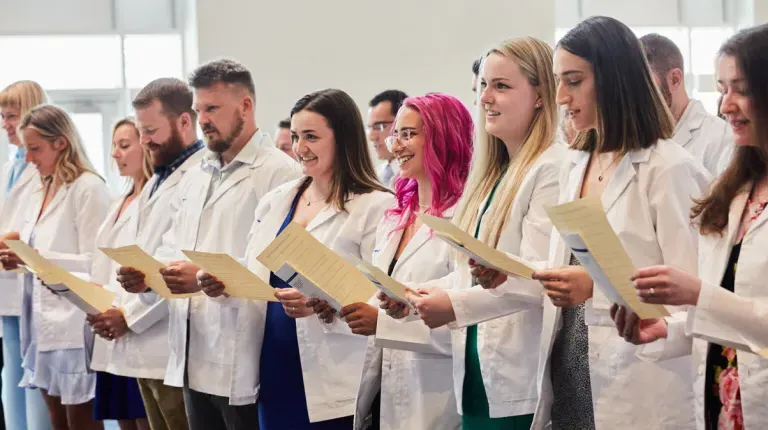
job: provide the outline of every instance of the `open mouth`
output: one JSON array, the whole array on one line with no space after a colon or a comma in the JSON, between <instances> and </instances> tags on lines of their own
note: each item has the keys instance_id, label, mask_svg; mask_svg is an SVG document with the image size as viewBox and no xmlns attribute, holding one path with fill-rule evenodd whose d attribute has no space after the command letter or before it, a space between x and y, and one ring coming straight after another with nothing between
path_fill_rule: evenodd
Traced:
<instances>
[{"instance_id":1,"label":"open mouth","mask_svg":"<svg viewBox=\"0 0 768 430\"><path fill-rule=\"evenodd\" d=\"M565 113L565 118L571 120L569 119L573 119L580 111L581 110L573 109L567 109Z\"/></svg>"},{"instance_id":2,"label":"open mouth","mask_svg":"<svg viewBox=\"0 0 768 430\"><path fill-rule=\"evenodd\" d=\"M299 160L304 163L306 163L314 161L318 159L318 157L313 155L305 155L307 156L301 155L303 156L299 156Z\"/></svg>"},{"instance_id":3,"label":"open mouth","mask_svg":"<svg viewBox=\"0 0 768 430\"><path fill-rule=\"evenodd\" d=\"M401 165L411 160L415 156L412 154L408 155L404 155L396 157L398 161Z\"/></svg>"}]
</instances>

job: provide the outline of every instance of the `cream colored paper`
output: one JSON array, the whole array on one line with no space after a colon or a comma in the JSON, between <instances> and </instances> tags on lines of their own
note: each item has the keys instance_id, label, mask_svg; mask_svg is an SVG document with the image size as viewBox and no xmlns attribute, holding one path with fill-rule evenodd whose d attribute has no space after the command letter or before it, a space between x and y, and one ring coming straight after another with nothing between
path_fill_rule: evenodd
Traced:
<instances>
[{"instance_id":1,"label":"cream colored paper","mask_svg":"<svg viewBox=\"0 0 768 430\"><path fill-rule=\"evenodd\" d=\"M407 299L407 292L419 297L418 293L392 278L379 268L361 260L357 260L355 263L357 269L369 278L371 282L391 299L402 303L411 308L414 308Z\"/></svg>"},{"instance_id":2,"label":"cream colored paper","mask_svg":"<svg viewBox=\"0 0 768 430\"><path fill-rule=\"evenodd\" d=\"M182 252L194 263L205 271L214 276L225 285L225 293L232 297L252 300L277 301L274 295L276 290L228 254L183 250Z\"/></svg>"},{"instance_id":3,"label":"cream colored paper","mask_svg":"<svg viewBox=\"0 0 768 430\"><path fill-rule=\"evenodd\" d=\"M610 299L628 307L642 318L657 318L668 316L669 312L664 306L647 304L640 301L633 283L630 279L636 270L629 256L607 220L600 198L588 197L557 206L544 208L559 232L572 248L573 243L583 241L586 249L571 249L594 280L603 280L607 282L595 282L596 286Z\"/></svg>"},{"instance_id":4,"label":"cream colored paper","mask_svg":"<svg viewBox=\"0 0 768 430\"><path fill-rule=\"evenodd\" d=\"M145 284L163 298L186 298L202 294L202 292L183 294L173 294L166 284L159 271L167 266L160 262L136 245L131 245L118 248L98 248L108 257L122 266L132 268L142 272L145 276Z\"/></svg>"},{"instance_id":5,"label":"cream colored paper","mask_svg":"<svg viewBox=\"0 0 768 430\"><path fill-rule=\"evenodd\" d=\"M110 309L115 298L115 294L103 288L85 281L65 270L57 266L39 254L27 244L21 241L7 240L6 244L12 250L24 261L25 265L44 283L51 286L58 284L64 284L76 297L71 298L64 295L74 304L84 311L90 314L98 314Z\"/></svg>"},{"instance_id":6,"label":"cream colored paper","mask_svg":"<svg viewBox=\"0 0 768 430\"><path fill-rule=\"evenodd\" d=\"M528 279L532 279L532 275L536 270L533 266L521 259L499 251L491 247L470 235L448 220L426 214L417 214L418 218L425 224L434 231L436 235L461 252L484 266L498 270L512 276Z\"/></svg>"},{"instance_id":7,"label":"cream colored paper","mask_svg":"<svg viewBox=\"0 0 768 430\"><path fill-rule=\"evenodd\" d=\"M768 348L766 348L764 349L758 350L757 353L759 355L763 358L768 359Z\"/></svg>"},{"instance_id":8,"label":"cream colored paper","mask_svg":"<svg viewBox=\"0 0 768 430\"><path fill-rule=\"evenodd\" d=\"M294 269L343 306L359 302L366 303L377 291L369 279L343 258L329 249L316 239L299 224L293 222L271 242L256 259L263 264L273 272L277 272L284 263L288 263Z\"/></svg>"}]
</instances>

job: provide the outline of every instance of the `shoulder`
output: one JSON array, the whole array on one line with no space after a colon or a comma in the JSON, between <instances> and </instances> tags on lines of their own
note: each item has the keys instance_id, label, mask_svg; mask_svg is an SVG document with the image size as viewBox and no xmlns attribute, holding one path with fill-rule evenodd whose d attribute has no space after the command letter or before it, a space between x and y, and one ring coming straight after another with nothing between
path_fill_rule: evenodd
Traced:
<instances>
[{"instance_id":1,"label":"shoulder","mask_svg":"<svg viewBox=\"0 0 768 430\"><path fill-rule=\"evenodd\" d=\"M107 186L103 178L93 173L89 172L85 172L79 176L71 185L74 189L94 189L98 190L102 189L106 191Z\"/></svg>"},{"instance_id":2,"label":"shoulder","mask_svg":"<svg viewBox=\"0 0 768 430\"><path fill-rule=\"evenodd\" d=\"M649 149L650 153L648 159L648 171L651 181L659 180L666 185L673 186L679 186L681 182L684 183L691 180L697 183L702 187L706 187L711 180L711 176L699 160L698 160L689 152L673 141L666 139L661 139Z\"/></svg>"},{"instance_id":3,"label":"shoulder","mask_svg":"<svg viewBox=\"0 0 768 430\"><path fill-rule=\"evenodd\" d=\"M354 194L350 200L349 204L354 206L356 209L361 208L378 210L383 211L393 206L395 202L395 198L394 194L384 191L377 190L364 194Z\"/></svg>"}]
</instances>

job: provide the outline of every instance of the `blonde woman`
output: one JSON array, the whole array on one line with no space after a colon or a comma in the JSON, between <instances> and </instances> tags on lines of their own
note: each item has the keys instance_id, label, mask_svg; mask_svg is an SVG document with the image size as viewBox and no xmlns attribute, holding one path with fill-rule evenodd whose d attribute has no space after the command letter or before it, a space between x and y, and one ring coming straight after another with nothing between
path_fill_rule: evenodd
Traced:
<instances>
[{"instance_id":1,"label":"blonde woman","mask_svg":"<svg viewBox=\"0 0 768 430\"><path fill-rule=\"evenodd\" d=\"M555 143L558 128L554 78L552 74L552 50L546 43L532 37L522 37L503 42L483 56L479 87L479 100L483 115L479 119L473 162L463 197L459 202L454 221L463 229L491 246L530 261L547 260L551 224L543 208L555 203L558 195L558 177L565 148ZM457 269L452 275L418 290L422 297L410 297L422 319L432 328L448 324L452 331L454 366L454 388L464 429L529 429L537 399L535 377L538 356L530 346L538 344L542 317L542 287L534 282L509 279L492 292L476 283L481 270L463 256L458 256ZM385 302L391 314L398 314L398 308Z\"/></svg>"},{"instance_id":2,"label":"blonde woman","mask_svg":"<svg viewBox=\"0 0 768 430\"><path fill-rule=\"evenodd\" d=\"M91 369L97 371L97 377L94 407L96 420L117 420L121 430L138 430L150 428L138 384L136 379L125 375L123 361L134 358L131 353L134 346L131 330L122 309L130 306L131 295L117 284L115 274L119 267L101 252L94 253L91 280L114 292L117 296L114 307L101 314L86 317L93 331L98 337L94 343ZM126 193L114 202L106 219L96 234L96 247L117 247L135 244L138 232L139 206L139 195L152 174L152 170L149 151L141 145L139 131L134 118L126 118L117 122L113 128L112 141L112 155L121 176L127 178L129 187Z\"/></svg>"},{"instance_id":3,"label":"blonde woman","mask_svg":"<svg viewBox=\"0 0 768 430\"><path fill-rule=\"evenodd\" d=\"M7 86L0 94L0 119L10 144L17 148L14 159L4 164L0 181L0 240L17 239L17 235L7 233L20 231L23 225L23 218L32 193L40 187L39 177L34 166L26 163L26 150L22 144L17 129L22 117L34 107L47 102L47 97L40 85L32 81L20 81ZM3 299L0 305L0 316L2 316L3 370L3 406L6 429L44 429L49 427L47 413L40 419L43 401L38 391L26 391L18 386L23 375L21 362L19 316L21 312L22 292L19 275L13 272L0 272L0 291ZM6 247L0 241L0 248ZM30 414L29 423L26 417Z\"/></svg>"},{"instance_id":4,"label":"blonde woman","mask_svg":"<svg viewBox=\"0 0 768 430\"><path fill-rule=\"evenodd\" d=\"M42 181L42 188L33 195L20 238L34 247L43 255L64 269L87 276L91 269L95 233L105 217L109 202L107 187L102 178L95 174L82 148L78 134L70 117L59 107L43 105L33 109L23 118L19 128L22 140L27 150L27 161L36 166ZM24 280L24 299L21 318L21 339L24 373L21 385L27 388L42 390L54 428L78 430L102 429L102 423L93 419L93 400L96 376L87 372L85 355L83 329L86 314L44 286L30 274L26 274ZM14 253L7 251L1 256L5 270L24 263Z\"/></svg>"}]
</instances>

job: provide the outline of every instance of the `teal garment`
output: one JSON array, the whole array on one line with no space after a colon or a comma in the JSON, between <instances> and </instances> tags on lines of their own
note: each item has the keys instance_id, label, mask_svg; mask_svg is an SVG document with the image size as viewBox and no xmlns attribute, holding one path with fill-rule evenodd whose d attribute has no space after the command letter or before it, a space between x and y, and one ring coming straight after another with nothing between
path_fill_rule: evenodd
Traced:
<instances>
[{"instance_id":1,"label":"teal garment","mask_svg":"<svg viewBox=\"0 0 768 430\"><path fill-rule=\"evenodd\" d=\"M462 426L463 430L486 430L503 429L507 430L530 429L533 419L533 415L527 415L497 418L490 418L489 414L488 401L481 372L477 340L477 325L468 326L465 353L465 372L462 397ZM478 239L482 219L489 207L500 183L501 177L493 187L478 219L474 237Z\"/></svg>"}]
</instances>

